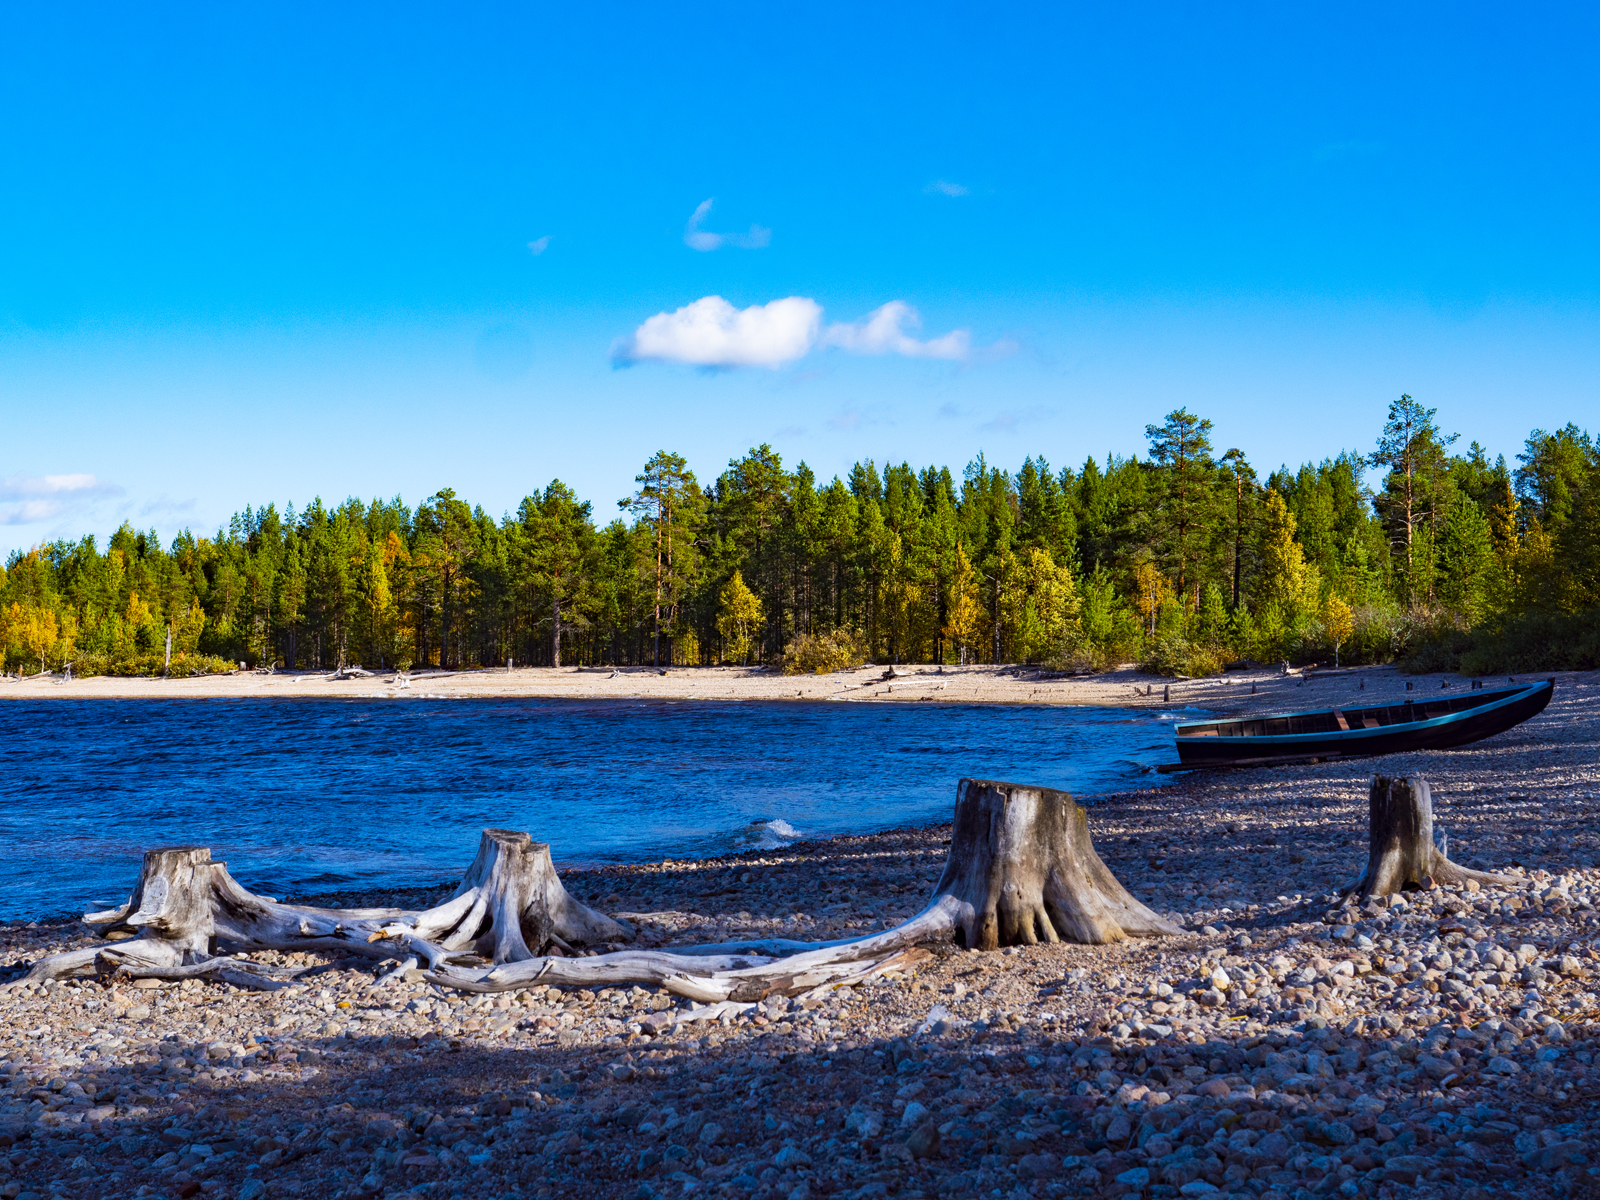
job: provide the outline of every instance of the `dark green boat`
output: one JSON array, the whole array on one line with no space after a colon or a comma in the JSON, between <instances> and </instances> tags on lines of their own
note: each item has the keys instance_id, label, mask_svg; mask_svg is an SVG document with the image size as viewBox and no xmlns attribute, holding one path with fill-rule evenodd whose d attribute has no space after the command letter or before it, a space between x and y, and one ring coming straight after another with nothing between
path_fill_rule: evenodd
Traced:
<instances>
[{"instance_id":1,"label":"dark green boat","mask_svg":"<svg viewBox=\"0 0 1600 1200\"><path fill-rule=\"evenodd\" d=\"M1232 720L1184 723L1176 726L1176 740L1180 763L1173 768L1266 764L1278 760L1367 756L1422 749L1442 749L1468 744L1504 731L1538 714L1547 706L1553 693L1553 679L1533 684L1493 690L1479 690L1386 706L1323 710Z\"/></svg>"}]
</instances>

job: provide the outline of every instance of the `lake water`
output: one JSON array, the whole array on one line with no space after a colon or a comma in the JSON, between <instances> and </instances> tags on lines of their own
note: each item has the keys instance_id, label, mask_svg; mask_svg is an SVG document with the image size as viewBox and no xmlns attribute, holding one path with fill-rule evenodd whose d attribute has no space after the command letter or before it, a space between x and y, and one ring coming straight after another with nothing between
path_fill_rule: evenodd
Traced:
<instances>
[{"instance_id":1,"label":"lake water","mask_svg":"<svg viewBox=\"0 0 1600 1200\"><path fill-rule=\"evenodd\" d=\"M947 820L960 776L998 778L1062 788L1084 797L1162 781L1147 768L1172 758L1171 714L1091 707L769 702L591 702L530 699L0 702L0 834L10 853L0 880L0 919L82 912L92 901L121 902L134 884L145 848L188 843L209 845L245 885L274 895L452 879L467 867L483 826L519 828L550 844L557 864L654 861Z\"/></svg>"}]
</instances>

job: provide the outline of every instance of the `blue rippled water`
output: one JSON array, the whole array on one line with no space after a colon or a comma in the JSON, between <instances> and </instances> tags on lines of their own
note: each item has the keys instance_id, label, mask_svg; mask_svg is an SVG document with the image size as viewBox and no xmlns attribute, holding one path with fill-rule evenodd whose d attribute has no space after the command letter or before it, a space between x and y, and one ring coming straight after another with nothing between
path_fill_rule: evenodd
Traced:
<instances>
[{"instance_id":1,"label":"blue rippled water","mask_svg":"<svg viewBox=\"0 0 1600 1200\"><path fill-rule=\"evenodd\" d=\"M551 844L557 863L657 860L946 820L961 775L1040 783L1087 796L1160 781L1146 769L1172 756L1169 716L1112 708L903 704L562 701L523 698L383 701L324 700L0 702L0 832L10 853L0 880L0 918L77 913L92 901L121 901L135 880L142 850L159 845L206 843L246 886L273 894L432 882L460 875L485 825L519 828Z\"/></svg>"}]
</instances>

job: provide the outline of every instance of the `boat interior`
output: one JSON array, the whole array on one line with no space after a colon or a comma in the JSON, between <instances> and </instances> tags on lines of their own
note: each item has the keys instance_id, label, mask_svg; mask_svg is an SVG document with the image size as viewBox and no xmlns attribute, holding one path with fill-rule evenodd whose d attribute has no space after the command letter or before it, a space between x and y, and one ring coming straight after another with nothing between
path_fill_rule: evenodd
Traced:
<instances>
[{"instance_id":1,"label":"boat interior","mask_svg":"<svg viewBox=\"0 0 1600 1200\"><path fill-rule=\"evenodd\" d=\"M1178 737L1254 737L1336 733L1414 723L1474 709L1523 692L1525 686L1493 690L1482 690L1406 701L1395 705L1325 710L1248 719L1179 725Z\"/></svg>"}]
</instances>

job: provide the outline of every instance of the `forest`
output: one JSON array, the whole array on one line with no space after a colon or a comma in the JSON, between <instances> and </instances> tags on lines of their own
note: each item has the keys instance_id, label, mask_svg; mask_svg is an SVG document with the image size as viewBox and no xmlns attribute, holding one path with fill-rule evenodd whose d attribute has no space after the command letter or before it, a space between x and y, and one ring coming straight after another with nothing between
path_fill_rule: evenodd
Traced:
<instances>
[{"instance_id":1,"label":"forest","mask_svg":"<svg viewBox=\"0 0 1600 1200\"><path fill-rule=\"evenodd\" d=\"M762 444L704 483L680 455L662 450L641 466L634 491L600 513L556 479L498 518L445 487L412 509L399 499L246 508L209 538L184 531L168 544L124 524L101 549L92 535L12 553L0 577L0 641L7 673L188 674L261 667L300 669L748 663L806 672L878 663L1026 663L1082 672L1131 661L1167 675L1206 675L1237 659L1351 664L1396 661L1411 669L1484 673L1600 666L1600 446L1577 426L1531 432L1514 465L1442 432L1434 411L1402 395L1370 448L1260 475L1239 449L1218 450L1210 421L1181 408L1147 429L1146 452L1055 468L1041 455L1011 471L977 457L956 477L947 467L865 462L826 482Z\"/></svg>"}]
</instances>

